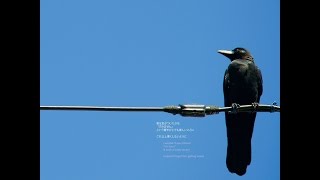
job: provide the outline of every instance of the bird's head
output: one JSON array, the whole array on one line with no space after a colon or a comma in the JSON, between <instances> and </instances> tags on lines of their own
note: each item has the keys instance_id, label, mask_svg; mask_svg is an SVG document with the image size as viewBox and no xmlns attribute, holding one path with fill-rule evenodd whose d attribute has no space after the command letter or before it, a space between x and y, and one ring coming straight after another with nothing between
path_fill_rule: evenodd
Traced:
<instances>
[{"instance_id":1,"label":"bird's head","mask_svg":"<svg viewBox=\"0 0 320 180\"><path fill-rule=\"evenodd\" d=\"M219 53L225 56L231 60L232 61L236 59L241 59L253 61L253 57L252 56L248 50L244 48L236 47L238 48L236 48L232 50L218 50L218 54Z\"/></svg>"}]
</instances>

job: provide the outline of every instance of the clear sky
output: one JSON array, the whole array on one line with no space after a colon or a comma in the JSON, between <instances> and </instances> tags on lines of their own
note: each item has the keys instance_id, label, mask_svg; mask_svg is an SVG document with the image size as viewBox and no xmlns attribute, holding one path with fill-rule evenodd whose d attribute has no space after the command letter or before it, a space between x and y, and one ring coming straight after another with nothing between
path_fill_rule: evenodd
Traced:
<instances>
[{"instance_id":1,"label":"clear sky","mask_svg":"<svg viewBox=\"0 0 320 180\"><path fill-rule=\"evenodd\" d=\"M157 0L40 0L40 8L40 98L41 105L138 106L161 106L184 104L199 104L223 106L223 94L222 85L224 72L230 62L227 58L216 52L220 49L233 49L237 47L247 48L252 54L263 75L264 87L261 103L270 105L276 100L280 106L280 11L278 0ZM161 112L104 112L70 111L40 111L40 180L134 180L196 180L227 180L231 179L260 180L280 180L280 113L258 113L252 140L252 161L245 175L240 177L229 172L225 163L227 143L225 122L223 113L202 118L188 117ZM173 129L189 129L189 132L172 132L168 134L186 135L179 138L158 138L166 133L158 130L157 123L172 122Z\"/></svg>"}]
</instances>

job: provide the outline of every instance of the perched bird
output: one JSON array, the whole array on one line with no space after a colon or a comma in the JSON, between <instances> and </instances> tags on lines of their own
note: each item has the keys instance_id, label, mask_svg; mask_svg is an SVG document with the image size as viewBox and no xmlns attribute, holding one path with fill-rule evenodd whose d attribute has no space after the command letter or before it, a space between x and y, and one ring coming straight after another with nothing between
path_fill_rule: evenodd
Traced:
<instances>
[{"instance_id":1,"label":"perched bird","mask_svg":"<svg viewBox=\"0 0 320 180\"><path fill-rule=\"evenodd\" d=\"M253 58L248 50L239 47L232 50L219 50L218 52L231 60L230 64L226 70L224 76L223 84L224 100L224 105L227 107L235 107L238 105L245 105L252 104L258 107L263 90L261 70L256 66ZM240 176L245 175L247 167L251 162L251 140L253 132L256 115L256 112L243 112L235 113L225 112L225 118L228 142L227 151L226 164L228 169L231 173L235 173Z\"/></svg>"}]
</instances>

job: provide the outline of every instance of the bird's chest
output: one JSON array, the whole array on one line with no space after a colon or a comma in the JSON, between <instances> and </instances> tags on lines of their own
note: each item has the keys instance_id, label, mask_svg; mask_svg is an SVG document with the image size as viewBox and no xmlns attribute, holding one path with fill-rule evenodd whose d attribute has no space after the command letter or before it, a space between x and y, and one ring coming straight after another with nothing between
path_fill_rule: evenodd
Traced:
<instances>
[{"instance_id":1,"label":"bird's chest","mask_svg":"<svg viewBox=\"0 0 320 180\"><path fill-rule=\"evenodd\" d=\"M252 72L250 72L250 69L248 65L246 64L238 64L235 66L230 66L228 70L228 79L231 86L234 86L239 88L243 87L244 88L249 85L253 77Z\"/></svg>"},{"instance_id":2,"label":"bird's chest","mask_svg":"<svg viewBox=\"0 0 320 180\"><path fill-rule=\"evenodd\" d=\"M244 95L248 94L249 95L256 92L257 86L257 74L255 69L247 63L238 62L229 66L228 71L228 77L225 77L228 82L229 90L233 92L231 93L236 95L240 94Z\"/></svg>"}]
</instances>

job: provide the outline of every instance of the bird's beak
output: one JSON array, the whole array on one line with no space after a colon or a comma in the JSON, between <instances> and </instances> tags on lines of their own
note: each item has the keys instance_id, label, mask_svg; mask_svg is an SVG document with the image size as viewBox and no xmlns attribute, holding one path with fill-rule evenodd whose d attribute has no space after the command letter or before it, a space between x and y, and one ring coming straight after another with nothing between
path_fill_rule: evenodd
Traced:
<instances>
[{"instance_id":1,"label":"bird's beak","mask_svg":"<svg viewBox=\"0 0 320 180\"><path fill-rule=\"evenodd\" d=\"M234 54L234 52L229 50L218 50L218 53L225 55L230 55Z\"/></svg>"},{"instance_id":2,"label":"bird's beak","mask_svg":"<svg viewBox=\"0 0 320 180\"><path fill-rule=\"evenodd\" d=\"M219 53L225 56L230 59L232 59L232 57L234 53L233 51L227 50L218 50L218 54Z\"/></svg>"}]
</instances>

